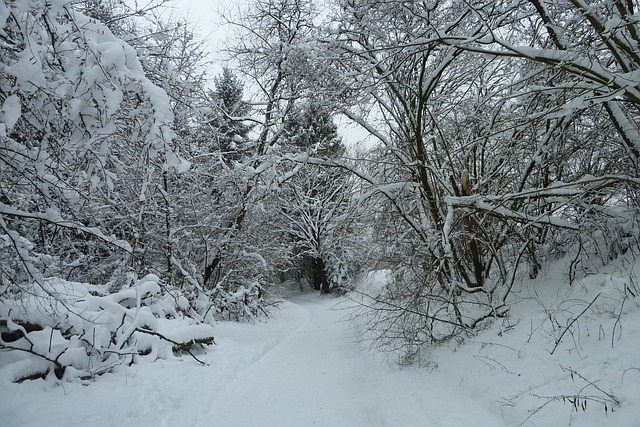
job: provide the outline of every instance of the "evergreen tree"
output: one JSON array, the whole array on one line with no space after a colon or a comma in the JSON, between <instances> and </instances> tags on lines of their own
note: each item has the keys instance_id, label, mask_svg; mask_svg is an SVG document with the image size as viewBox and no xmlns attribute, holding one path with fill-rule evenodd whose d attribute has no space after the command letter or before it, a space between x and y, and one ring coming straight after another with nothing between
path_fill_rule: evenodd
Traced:
<instances>
[{"instance_id":1,"label":"evergreen tree","mask_svg":"<svg viewBox=\"0 0 640 427\"><path fill-rule=\"evenodd\" d=\"M344 147L341 140L338 135L337 128L328 110L322 106L314 102L310 102L298 108L288 116L285 122L285 133L288 138L289 145L293 148L300 151L304 151L316 157L329 158L334 158L338 157L344 153Z\"/></svg>"},{"instance_id":2,"label":"evergreen tree","mask_svg":"<svg viewBox=\"0 0 640 427\"><path fill-rule=\"evenodd\" d=\"M242 99L243 93L243 84L230 68L225 67L221 75L214 78L215 90L210 93L214 108L213 116L209 123L215 130L215 139L216 145L214 149L219 150L223 159L228 163L242 159L242 152L248 148L246 140L251 128L242 118L246 117L250 111L249 105Z\"/></svg>"}]
</instances>

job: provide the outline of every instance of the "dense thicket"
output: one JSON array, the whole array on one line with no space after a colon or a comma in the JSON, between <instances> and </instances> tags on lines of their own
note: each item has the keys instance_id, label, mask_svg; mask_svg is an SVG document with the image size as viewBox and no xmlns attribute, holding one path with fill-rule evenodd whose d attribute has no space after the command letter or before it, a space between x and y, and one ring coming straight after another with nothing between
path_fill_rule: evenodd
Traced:
<instances>
[{"instance_id":1,"label":"dense thicket","mask_svg":"<svg viewBox=\"0 0 640 427\"><path fill-rule=\"evenodd\" d=\"M341 1L335 40L337 63L348 77L343 83L358 97L344 104L343 112L365 129L382 144L369 174L370 197L379 200L377 238L391 249L395 279L378 298L369 323L380 344L403 347L409 356L415 349L477 328L483 320L507 314L509 297L522 267L534 278L541 265L575 250L579 254L571 265L571 276L583 256L599 256L603 262L637 245L638 179L638 20L632 2L532 1L449 2Z\"/></svg>"}]
</instances>

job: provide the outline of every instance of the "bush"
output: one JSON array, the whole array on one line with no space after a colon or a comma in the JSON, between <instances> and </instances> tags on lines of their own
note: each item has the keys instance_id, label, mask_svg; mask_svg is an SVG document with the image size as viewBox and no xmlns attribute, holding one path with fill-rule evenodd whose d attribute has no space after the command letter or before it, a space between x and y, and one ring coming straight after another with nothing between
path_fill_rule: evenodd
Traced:
<instances>
[{"instance_id":1,"label":"bush","mask_svg":"<svg viewBox=\"0 0 640 427\"><path fill-rule=\"evenodd\" d=\"M28 379L43 378L53 375L60 380L89 379L110 371L118 365L135 363L144 360L168 359L179 354L188 353L198 360L193 352L213 343L213 326L200 324L189 315L190 308L188 299L177 289L164 289L158 277L151 274L116 292L110 293L99 286L53 278L15 288L0 301L0 324L2 332L0 346L4 353L0 370L5 378L18 382Z\"/></svg>"}]
</instances>

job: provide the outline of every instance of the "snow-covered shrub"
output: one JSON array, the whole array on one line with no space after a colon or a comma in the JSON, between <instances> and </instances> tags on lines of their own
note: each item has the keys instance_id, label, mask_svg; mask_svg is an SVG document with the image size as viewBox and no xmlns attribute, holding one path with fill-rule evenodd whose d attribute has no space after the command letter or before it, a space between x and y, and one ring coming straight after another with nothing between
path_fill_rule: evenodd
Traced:
<instances>
[{"instance_id":1,"label":"snow-covered shrub","mask_svg":"<svg viewBox=\"0 0 640 427\"><path fill-rule=\"evenodd\" d=\"M327 264L328 278L331 291L341 294L345 293L353 289L355 277L361 272L361 268L354 250L351 248L344 249L340 251L340 247L336 252L332 252L327 255Z\"/></svg>"},{"instance_id":2,"label":"snow-covered shrub","mask_svg":"<svg viewBox=\"0 0 640 427\"><path fill-rule=\"evenodd\" d=\"M247 280L242 284L238 284L234 291L227 291L221 286L217 286L211 291L207 293L210 300L210 307L209 311L213 314L213 319L240 321L254 319L261 314L267 313L262 306L264 299L264 287L258 280Z\"/></svg>"},{"instance_id":3,"label":"snow-covered shrub","mask_svg":"<svg viewBox=\"0 0 640 427\"><path fill-rule=\"evenodd\" d=\"M602 206L601 211L584 222L588 232L584 234L587 241L587 245L586 252L599 257L604 264L626 254L629 251L637 251L640 247L640 209L626 206Z\"/></svg>"},{"instance_id":4,"label":"snow-covered shrub","mask_svg":"<svg viewBox=\"0 0 640 427\"><path fill-rule=\"evenodd\" d=\"M0 302L0 323L2 334L0 345L4 360L11 360L0 368L0 374L12 381L19 381L53 375L62 380L88 379L109 371L118 365L166 359L183 352L191 353L213 342L213 327L206 324L200 324L183 313L189 309L187 298L176 289L164 289L157 275L148 275L114 293L105 292L105 287L53 278L12 289Z\"/></svg>"},{"instance_id":5,"label":"snow-covered shrub","mask_svg":"<svg viewBox=\"0 0 640 427\"><path fill-rule=\"evenodd\" d=\"M569 255L567 272L570 285L576 279L595 273L600 268L629 253L637 253L640 249L640 208L631 204L617 203L612 203L605 205L588 205L579 202L578 206L568 211L571 215L570 220L580 224L579 230L572 232L554 230L549 233L549 238L545 245L538 250L538 258L542 261L549 263Z\"/></svg>"}]
</instances>

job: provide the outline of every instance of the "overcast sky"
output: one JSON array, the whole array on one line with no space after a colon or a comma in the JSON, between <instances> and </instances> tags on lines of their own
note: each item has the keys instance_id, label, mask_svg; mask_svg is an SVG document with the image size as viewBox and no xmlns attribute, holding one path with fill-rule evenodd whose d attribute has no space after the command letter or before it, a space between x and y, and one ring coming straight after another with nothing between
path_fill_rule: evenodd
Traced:
<instances>
[{"instance_id":1,"label":"overcast sky","mask_svg":"<svg viewBox=\"0 0 640 427\"><path fill-rule=\"evenodd\" d=\"M203 39L207 39L208 49L214 68L212 75L218 74L222 67L223 59L218 52L222 42L225 38L225 30L221 24L217 11L228 10L231 5L237 5L239 1L229 0L172 0L169 6L175 9L175 14L181 17L186 17L195 27L197 35Z\"/></svg>"}]
</instances>

